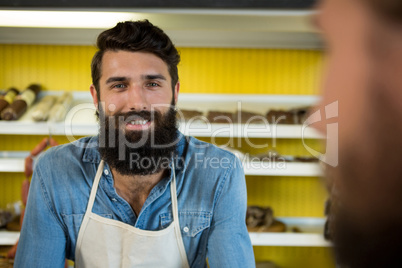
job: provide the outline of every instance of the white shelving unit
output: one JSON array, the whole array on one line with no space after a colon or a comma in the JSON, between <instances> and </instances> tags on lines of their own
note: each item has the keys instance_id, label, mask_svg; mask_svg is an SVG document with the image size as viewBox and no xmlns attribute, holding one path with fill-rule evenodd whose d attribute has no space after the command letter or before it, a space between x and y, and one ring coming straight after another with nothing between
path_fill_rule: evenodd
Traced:
<instances>
[{"instance_id":1,"label":"white shelving unit","mask_svg":"<svg viewBox=\"0 0 402 268\"><path fill-rule=\"evenodd\" d=\"M0 153L0 172L24 172L24 159L29 155L29 151L3 151L1 152Z\"/></svg>"},{"instance_id":2,"label":"white shelving unit","mask_svg":"<svg viewBox=\"0 0 402 268\"><path fill-rule=\"evenodd\" d=\"M330 247L331 245L329 242L325 241L322 234L306 233L307 234L297 233L256 233L254 232L249 234L253 245L256 246L282 246L305 247Z\"/></svg>"},{"instance_id":3,"label":"white shelving unit","mask_svg":"<svg viewBox=\"0 0 402 268\"><path fill-rule=\"evenodd\" d=\"M206 124L193 122L195 123L181 123L179 129L183 134L192 136L203 137L231 137L236 138L240 137L259 138L299 138L303 135L304 138L311 139L317 139L322 137L314 130L308 127L303 131L302 126L298 125L277 125L274 130L272 125L254 124L246 125L234 124L230 128L228 124ZM73 122L65 123L55 123L49 124L45 122L34 122L23 119L17 122L6 122L0 121L0 134L25 135L46 135L50 132L54 135L76 135L80 136L87 135L96 135L98 132L98 124L92 121L84 122L80 122L82 119L75 117Z\"/></svg>"},{"instance_id":4,"label":"white shelving unit","mask_svg":"<svg viewBox=\"0 0 402 268\"><path fill-rule=\"evenodd\" d=\"M303 217L299 218L287 217L278 217L277 219L285 223L287 227L287 232L280 233L258 232L249 232L250 236L253 246L283 246L306 247L330 247L331 243L327 241L323 238L323 227L325 222L325 218L315 218ZM302 231L299 233L291 232L291 229L295 227Z\"/></svg>"},{"instance_id":5,"label":"white shelving unit","mask_svg":"<svg viewBox=\"0 0 402 268\"><path fill-rule=\"evenodd\" d=\"M0 231L0 246L8 246L13 245L18 241L20 234L20 232L1 230Z\"/></svg>"},{"instance_id":6,"label":"white shelving unit","mask_svg":"<svg viewBox=\"0 0 402 268\"><path fill-rule=\"evenodd\" d=\"M277 163L273 162L269 163L265 162L243 162L244 172L245 170L245 175L260 176L294 176L311 177L322 176L322 169L318 163L312 163L290 162L285 162Z\"/></svg>"},{"instance_id":7,"label":"white shelving unit","mask_svg":"<svg viewBox=\"0 0 402 268\"><path fill-rule=\"evenodd\" d=\"M286 162L259 162L255 161L251 162L244 161L243 164L244 170L246 175L261 176L310 176L312 177L317 176L321 176L322 174L319 164L315 163L308 163ZM25 157L29 155L29 151L20 151L16 152L12 151L4 151L0 153L0 172L24 172L24 161Z\"/></svg>"}]
</instances>

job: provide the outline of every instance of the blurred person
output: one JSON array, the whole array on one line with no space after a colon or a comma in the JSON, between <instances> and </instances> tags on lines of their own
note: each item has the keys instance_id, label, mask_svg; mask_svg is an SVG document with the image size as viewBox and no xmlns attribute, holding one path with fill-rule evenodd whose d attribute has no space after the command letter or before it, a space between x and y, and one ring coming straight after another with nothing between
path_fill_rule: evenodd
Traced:
<instances>
[{"instance_id":1,"label":"blurred person","mask_svg":"<svg viewBox=\"0 0 402 268\"><path fill-rule=\"evenodd\" d=\"M334 119L322 120L314 126L328 137L338 134L339 148L335 141L329 140L326 154L333 159L338 158L340 164L326 167L331 190L330 231L334 244L336 259L341 267L361 268L380 267L402 267L401 250L402 246L402 167L400 155L402 151L402 64L402 0L321 0L318 6L318 14L315 18L315 24L321 29L326 45L326 75L324 80L322 98L319 106L323 119L328 106L337 102L339 110L339 129L326 130L328 126Z\"/></svg>"},{"instance_id":2,"label":"blurred person","mask_svg":"<svg viewBox=\"0 0 402 268\"><path fill-rule=\"evenodd\" d=\"M52 148L42 155L35 167L15 262L15 267L63 267L65 258L75 261L76 267L206 267L207 259L210 267L255 267L253 250L245 223L247 198L244 172L240 162L235 155L215 146L181 134L177 128L175 105L178 99L179 86L177 66L180 60L178 52L167 35L159 28L146 21L120 22L113 28L100 33L97 42L98 49L92 61L92 84L90 89L99 119L99 135L78 140L73 143Z\"/></svg>"}]
</instances>

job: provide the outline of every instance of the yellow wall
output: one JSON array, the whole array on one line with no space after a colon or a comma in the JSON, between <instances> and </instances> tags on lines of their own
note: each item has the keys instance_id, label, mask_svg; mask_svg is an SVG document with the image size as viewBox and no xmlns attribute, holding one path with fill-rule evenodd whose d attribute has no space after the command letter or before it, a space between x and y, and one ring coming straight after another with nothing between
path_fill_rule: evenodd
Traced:
<instances>
[{"instance_id":1,"label":"yellow wall","mask_svg":"<svg viewBox=\"0 0 402 268\"><path fill-rule=\"evenodd\" d=\"M190 93L247 94L317 94L322 67L322 52L310 50L237 49L211 48L179 48L182 60L179 66L179 73L181 84L181 92ZM88 90L90 83L90 62L96 48L89 46L10 45L0 45L0 90L13 86L22 89L32 82L41 83L47 90ZM323 216L323 202L327 196L319 178L287 177L270 177L248 176L247 180L249 205L272 206L276 216ZM256 260L273 260L281 267L333 267L330 250L325 248L293 247L255 247ZM0 208L20 198L20 187L24 174L0 173ZM270 146L257 150L243 142L241 148L250 153L257 153L270 149L274 149L283 154L304 155L308 154L298 139L281 139L276 141L276 147L272 146L273 142L268 140ZM0 150L31 150L44 136L25 136L4 135L0 137ZM308 140L310 147L320 148L319 142L315 140ZM54 137L61 143L68 142L65 137ZM221 144L228 142L224 137L215 141ZM266 143L264 139L252 139L256 143Z\"/></svg>"},{"instance_id":2,"label":"yellow wall","mask_svg":"<svg viewBox=\"0 0 402 268\"><path fill-rule=\"evenodd\" d=\"M322 62L321 52L310 50L283 50L249 49L197 48L179 48L182 60L179 66L179 73L181 84L181 91L187 93L226 93L231 94L235 93L254 94L315 94L318 88L317 84L320 73ZM96 49L92 46L60 46L38 45L0 45L0 89L15 86L22 89L32 82L41 82L47 89L56 90L88 90L91 81L90 76L90 61Z\"/></svg>"}]
</instances>

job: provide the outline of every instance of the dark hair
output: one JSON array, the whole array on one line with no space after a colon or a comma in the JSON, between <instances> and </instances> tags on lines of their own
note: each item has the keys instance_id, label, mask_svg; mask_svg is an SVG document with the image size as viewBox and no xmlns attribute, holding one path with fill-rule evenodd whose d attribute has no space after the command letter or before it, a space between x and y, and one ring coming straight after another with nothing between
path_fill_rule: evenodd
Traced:
<instances>
[{"instance_id":1,"label":"dark hair","mask_svg":"<svg viewBox=\"0 0 402 268\"><path fill-rule=\"evenodd\" d=\"M170 39L163 31L163 30L154 25L147 20L143 20L141 21L127 21L118 23L116 26L101 33L97 39L97 46L99 50L96 52L92 60L91 67L92 82L96 89L99 99L100 93L99 82L101 75L102 60L103 56L106 51L115 51L120 50L136 52L146 52L154 54L164 61L168 66L168 70L172 80L172 91L178 81L178 71L177 66L180 61L180 55Z\"/></svg>"},{"instance_id":2,"label":"dark hair","mask_svg":"<svg viewBox=\"0 0 402 268\"><path fill-rule=\"evenodd\" d=\"M387 20L392 21L390 22L402 23L402 1L400 0L368 0L369 3L372 7L375 13L379 14L379 15Z\"/></svg>"}]
</instances>

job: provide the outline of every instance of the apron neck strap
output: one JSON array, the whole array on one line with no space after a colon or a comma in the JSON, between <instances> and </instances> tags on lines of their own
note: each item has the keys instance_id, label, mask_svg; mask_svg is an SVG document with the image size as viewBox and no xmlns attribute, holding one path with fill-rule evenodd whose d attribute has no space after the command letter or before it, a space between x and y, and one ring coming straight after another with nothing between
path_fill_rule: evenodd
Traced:
<instances>
[{"instance_id":1,"label":"apron neck strap","mask_svg":"<svg viewBox=\"0 0 402 268\"><path fill-rule=\"evenodd\" d=\"M173 220L177 222L178 222L179 218L178 217L177 196L176 187L176 181L175 170L174 161L172 161L172 164L171 171L173 174L173 178L172 178L170 190L171 190L171 198L172 204Z\"/></svg>"},{"instance_id":2,"label":"apron neck strap","mask_svg":"<svg viewBox=\"0 0 402 268\"><path fill-rule=\"evenodd\" d=\"M91 213L92 211L92 209L96 195L100 179L103 172L104 165L104 161L102 159L101 161L97 170L97 171L91 191L87 207L86 212L87 213Z\"/></svg>"}]
</instances>

